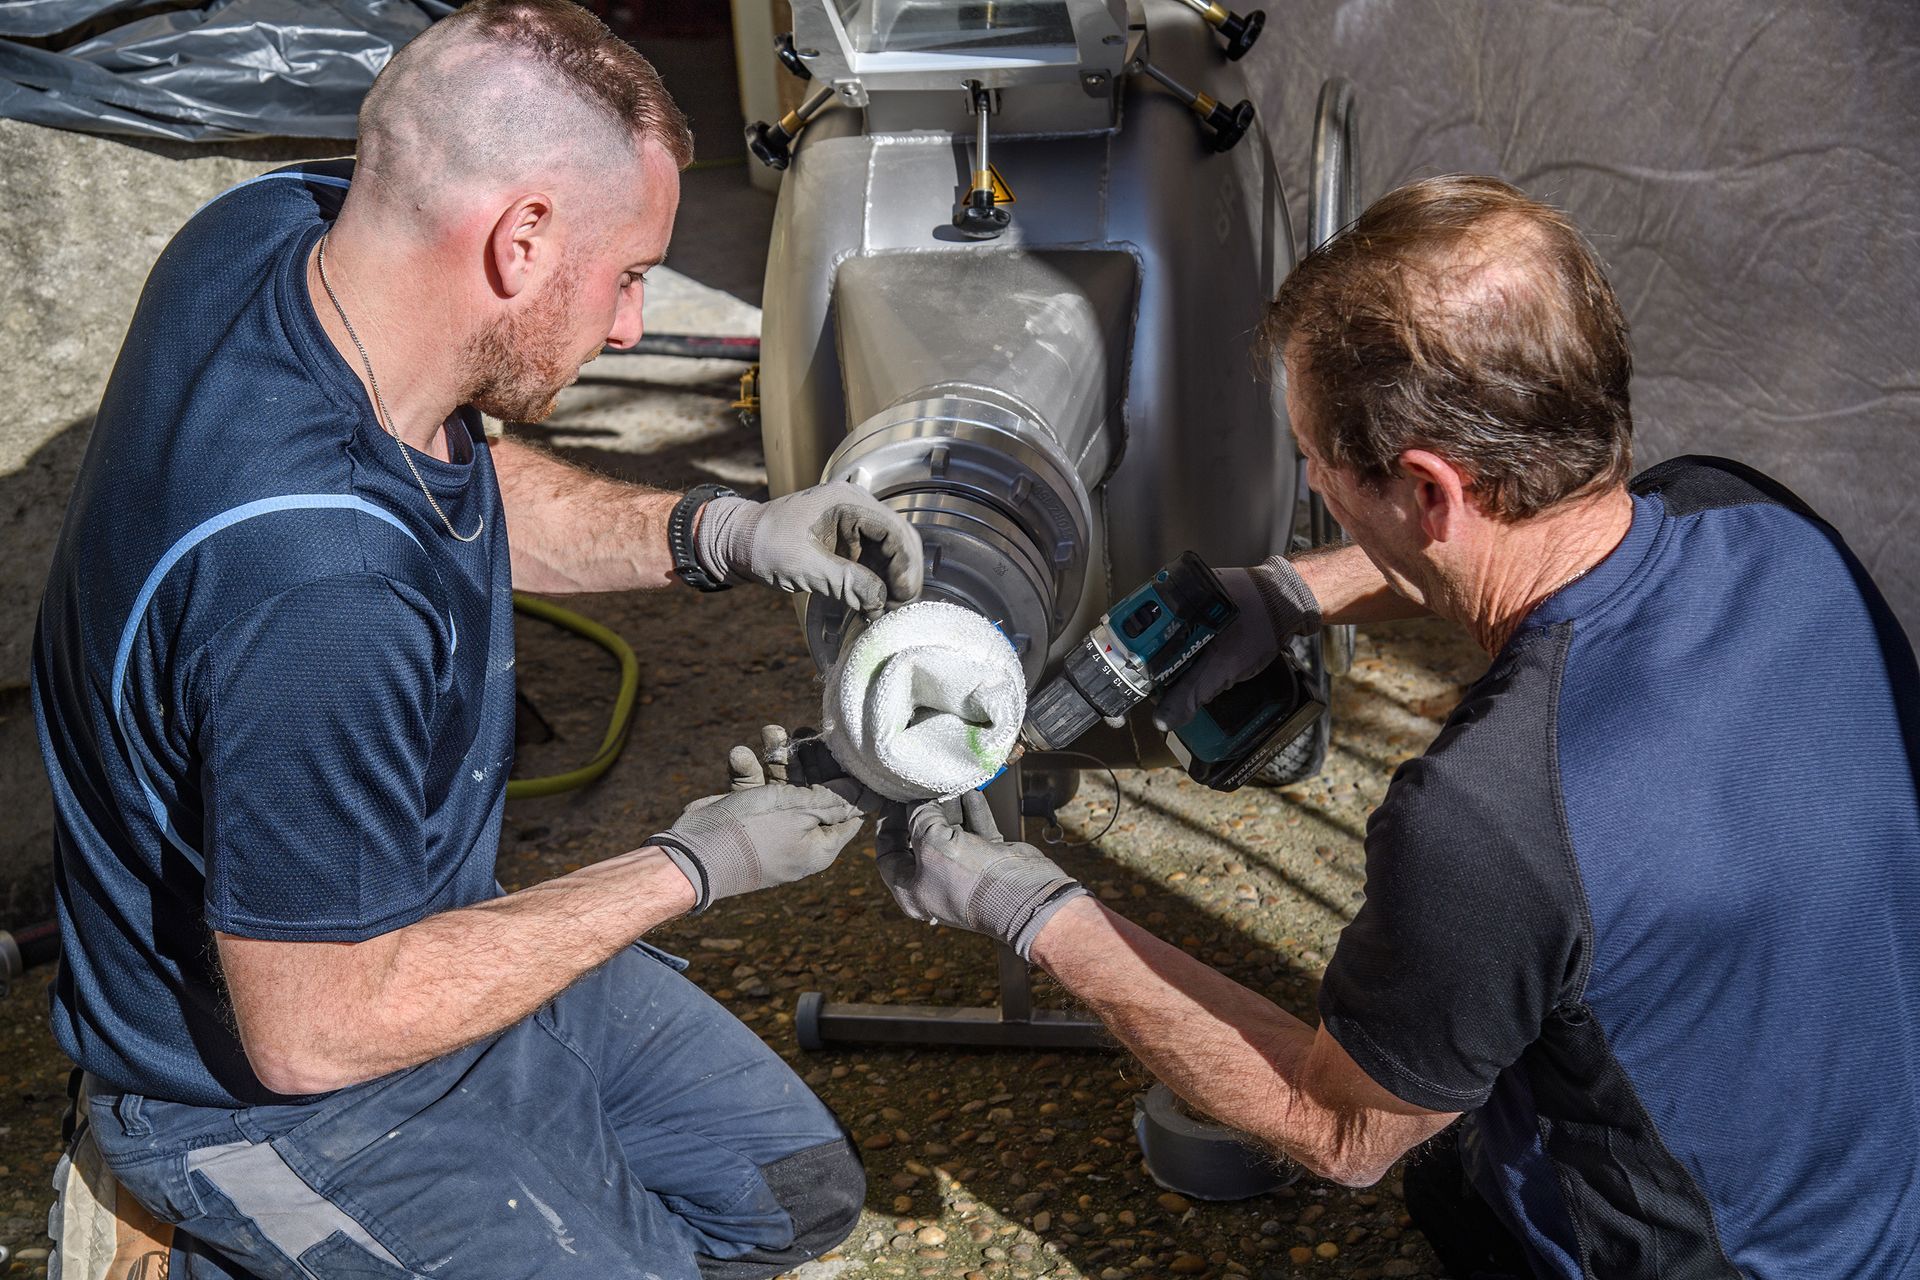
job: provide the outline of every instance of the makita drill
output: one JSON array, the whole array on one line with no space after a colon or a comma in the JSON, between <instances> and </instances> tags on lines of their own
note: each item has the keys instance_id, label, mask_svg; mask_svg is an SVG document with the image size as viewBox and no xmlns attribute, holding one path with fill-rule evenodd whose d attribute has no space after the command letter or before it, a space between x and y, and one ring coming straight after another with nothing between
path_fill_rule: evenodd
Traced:
<instances>
[{"instance_id":1,"label":"makita drill","mask_svg":"<svg viewBox=\"0 0 1920 1280\"><path fill-rule=\"evenodd\" d=\"M1239 611L1215 573L1195 554L1189 551L1109 609L1085 640L1068 653L1063 671L1031 697L1022 740L1034 750L1063 749L1102 720L1117 728L1134 707L1167 687L1217 635L1235 620ZM1326 708L1313 682L1284 648L1279 657L1259 674L1221 693L1168 735L1168 744L1194 780L1220 791L1236 790L1315 722Z\"/></svg>"}]
</instances>

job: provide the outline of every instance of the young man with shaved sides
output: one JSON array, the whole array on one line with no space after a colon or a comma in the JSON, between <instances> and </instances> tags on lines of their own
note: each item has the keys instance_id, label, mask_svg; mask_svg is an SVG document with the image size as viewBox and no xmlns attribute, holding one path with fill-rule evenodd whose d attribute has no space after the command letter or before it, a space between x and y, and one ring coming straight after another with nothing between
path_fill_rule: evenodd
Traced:
<instances>
[{"instance_id":1,"label":"young man with shaved sides","mask_svg":"<svg viewBox=\"0 0 1920 1280\"><path fill-rule=\"evenodd\" d=\"M1456 1126L1407 1173L1408 1208L1456 1278L1920 1277L1920 678L1911 644L1842 538L1776 481L1725 459L1678 458L1631 477L1627 325L1593 253L1563 215L1490 178L1439 178L1394 191L1294 270L1269 315L1269 350L1283 357L1289 415L1312 480L1355 545L1223 574L1241 615L1157 709L1167 725L1274 660L1291 637L1330 624L1433 614L1464 626L1493 659L1425 753L1401 766L1367 828L1365 900L1327 965L1315 1028L1110 911L1029 846L1001 840L984 805L930 806L883 824L881 869L907 913L1000 935L1050 971L1181 1097L1329 1179L1367 1186L1409 1150Z\"/></svg>"},{"instance_id":2,"label":"young man with shaved sides","mask_svg":"<svg viewBox=\"0 0 1920 1280\"><path fill-rule=\"evenodd\" d=\"M912 529L860 489L828 485L761 505L708 485L681 496L595 477L513 439L487 440L479 415L537 422L595 354L639 339L646 272L665 257L692 138L651 66L566 0L477 0L400 50L365 99L359 161L306 165L245 182L198 212L157 261L106 392L50 577L33 656L35 710L58 809L56 869L63 952L51 1008L58 1041L84 1070L84 1119L120 1184L176 1230L174 1276L755 1277L785 1271L843 1238L864 1200L863 1172L839 1122L765 1045L639 939L658 924L727 896L795 880L830 864L861 823L848 795L785 783L778 750L733 753L734 785L619 857L509 895L493 877L514 725L512 587L555 593L752 582L830 595L870 615L918 594L922 564Z\"/></svg>"}]
</instances>

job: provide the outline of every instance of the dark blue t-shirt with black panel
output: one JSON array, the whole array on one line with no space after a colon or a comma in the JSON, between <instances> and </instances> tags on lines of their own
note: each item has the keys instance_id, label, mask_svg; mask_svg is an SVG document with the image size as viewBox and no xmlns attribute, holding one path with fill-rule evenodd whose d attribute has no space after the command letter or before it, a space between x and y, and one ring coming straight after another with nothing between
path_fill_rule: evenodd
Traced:
<instances>
[{"instance_id":1,"label":"dark blue t-shirt with black panel","mask_svg":"<svg viewBox=\"0 0 1920 1280\"><path fill-rule=\"evenodd\" d=\"M1471 1113L1462 1147L1479 1188L1526 1245L1538 1275L1561 1277L1920 1277L1920 679L1911 645L1842 539L1779 484L1736 463L1685 457L1636 479L1631 530L1604 562L1534 610L1422 756L1401 767L1367 831L1367 901L1340 939L1320 996L1323 1023L1371 1078L1418 1107Z\"/></svg>"},{"instance_id":2,"label":"dark blue t-shirt with black panel","mask_svg":"<svg viewBox=\"0 0 1920 1280\"><path fill-rule=\"evenodd\" d=\"M68 1055L117 1090L216 1107L271 1099L247 1065L219 986L213 931L268 940L358 941L497 894L493 867L513 741L513 648L508 551L499 491L478 417L463 409L446 426L451 461L415 454L420 474L457 530L486 529L471 543L449 537L353 373L321 330L307 283L308 255L340 206L352 165L342 160L262 176L225 193L196 214L155 263L103 399L50 573L32 657L36 714L57 808L55 863L63 957L52 993L53 1031Z\"/></svg>"}]
</instances>

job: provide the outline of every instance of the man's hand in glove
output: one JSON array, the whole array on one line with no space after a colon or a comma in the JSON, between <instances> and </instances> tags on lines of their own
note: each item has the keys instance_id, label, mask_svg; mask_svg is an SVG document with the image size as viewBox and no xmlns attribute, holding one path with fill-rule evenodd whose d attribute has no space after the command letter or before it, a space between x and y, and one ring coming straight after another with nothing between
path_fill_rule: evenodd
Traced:
<instances>
[{"instance_id":1,"label":"man's hand in glove","mask_svg":"<svg viewBox=\"0 0 1920 1280\"><path fill-rule=\"evenodd\" d=\"M1004 841L996 828L985 795L971 790L955 800L923 804L909 813L904 806L894 806L881 822L877 839L879 872L902 910L913 919L965 928L1004 941L1027 959L1034 940L1061 905L1088 892L1030 844Z\"/></svg>"},{"instance_id":2,"label":"man's hand in glove","mask_svg":"<svg viewBox=\"0 0 1920 1280\"><path fill-rule=\"evenodd\" d=\"M1238 617L1203 650L1191 666L1161 695L1152 719L1162 732L1186 724L1199 708L1227 689L1261 672L1279 656L1284 645L1295 635L1310 634L1322 626L1321 610L1312 592L1286 557L1275 556L1255 567L1221 569L1216 572L1238 610Z\"/></svg>"},{"instance_id":3,"label":"man's hand in glove","mask_svg":"<svg viewBox=\"0 0 1920 1280\"><path fill-rule=\"evenodd\" d=\"M734 496L717 497L702 508L694 540L696 557L711 575L731 581L759 581L786 591L826 595L874 619L890 604L903 604L920 594L924 569L919 534L900 516L860 486L840 480L762 503Z\"/></svg>"},{"instance_id":4,"label":"man's hand in glove","mask_svg":"<svg viewBox=\"0 0 1920 1280\"><path fill-rule=\"evenodd\" d=\"M696 892L695 913L721 898L798 880L827 868L859 829L864 816L856 804L860 786L848 780L817 786L798 787L785 782L787 735L779 726L767 726L762 734L769 765L746 746L735 746L729 756L730 792L694 801L672 827L645 842L662 850L688 878Z\"/></svg>"}]
</instances>

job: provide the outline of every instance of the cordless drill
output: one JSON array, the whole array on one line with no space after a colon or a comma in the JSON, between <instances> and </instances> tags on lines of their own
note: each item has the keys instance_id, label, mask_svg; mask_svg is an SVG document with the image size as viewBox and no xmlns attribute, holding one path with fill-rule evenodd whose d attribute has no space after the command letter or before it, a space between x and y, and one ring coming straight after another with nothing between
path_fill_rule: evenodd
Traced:
<instances>
[{"instance_id":1,"label":"cordless drill","mask_svg":"<svg viewBox=\"0 0 1920 1280\"><path fill-rule=\"evenodd\" d=\"M1193 552L1187 552L1110 608L1082 643L1068 653L1063 670L1031 697L1022 739L1034 750L1060 750L1101 721L1118 728L1134 706L1165 689L1240 613L1214 571ZM1279 657L1259 674L1221 693L1168 735L1168 744L1193 779L1223 793L1236 790L1309 727L1326 710L1313 682L1284 648Z\"/></svg>"}]
</instances>

